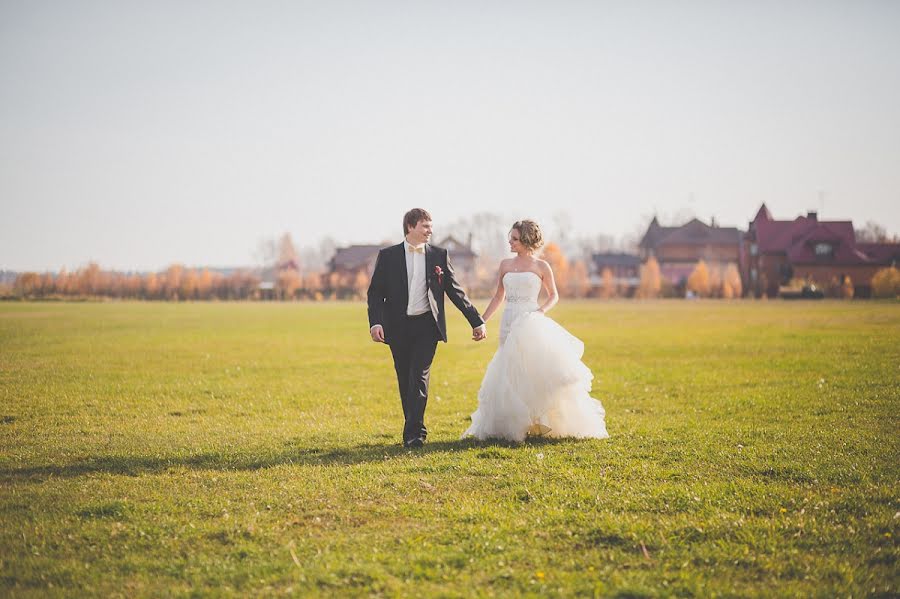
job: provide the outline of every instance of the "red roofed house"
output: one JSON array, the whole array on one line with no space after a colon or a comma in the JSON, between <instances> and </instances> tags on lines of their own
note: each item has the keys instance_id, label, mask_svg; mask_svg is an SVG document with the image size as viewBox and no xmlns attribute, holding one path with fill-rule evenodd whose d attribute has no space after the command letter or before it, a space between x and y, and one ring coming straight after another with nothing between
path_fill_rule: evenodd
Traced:
<instances>
[{"instance_id":1,"label":"red roofed house","mask_svg":"<svg viewBox=\"0 0 900 599\"><path fill-rule=\"evenodd\" d=\"M374 269L375 261L379 251L391 244L383 244L379 245L354 245L337 249L329 264L331 273L337 273L342 275L355 274L361 272L370 277Z\"/></svg>"},{"instance_id":2,"label":"red roofed house","mask_svg":"<svg viewBox=\"0 0 900 599\"><path fill-rule=\"evenodd\" d=\"M748 251L746 279L749 283L748 291L759 297L764 293L769 297L777 296L779 287L786 284L793 278L810 279L823 288L833 281L842 282L848 275L853 283L856 297L869 297L871 293L871 279L875 272L900 260L900 243L856 243L852 221L820 221L815 211L791 220L780 221L773 218L767 207L763 204L750 224L744 240Z\"/></svg>"},{"instance_id":3,"label":"red roofed house","mask_svg":"<svg viewBox=\"0 0 900 599\"><path fill-rule=\"evenodd\" d=\"M393 244L385 243L380 245L355 245L337 249L330 262L330 272L344 276L362 273L371 278L379 250ZM471 248L471 234L468 244L462 243L452 236L447 236L437 245L448 250L451 262L456 272L463 277L470 275L474 272L476 255Z\"/></svg>"},{"instance_id":4,"label":"red roofed house","mask_svg":"<svg viewBox=\"0 0 900 599\"><path fill-rule=\"evenodd\" d=\"M741 273L743 232L733 227L719 227L713 218L712 224L708 225L695 218L679 227L662 227L654 216L639 246L643 261L654 255L659 264L661 276L677 287L683 287L688 277L701 259L711 266L725 267L729 264L734 264Z\"/></svg>"}]
</instances>

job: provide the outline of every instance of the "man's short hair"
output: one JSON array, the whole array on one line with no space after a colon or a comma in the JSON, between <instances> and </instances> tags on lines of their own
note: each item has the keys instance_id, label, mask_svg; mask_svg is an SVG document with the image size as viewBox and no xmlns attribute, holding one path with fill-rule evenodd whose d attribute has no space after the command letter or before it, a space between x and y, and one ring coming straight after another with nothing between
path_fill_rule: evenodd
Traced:
<instances>
[{"instance_id":1,"label":"man's short hair","mask_svg":"<svg viewBox=\"0 0 900 599\"><path fill-rule=\"evenodd\" d=\"M415 208L405 213L403 220L403 225L404 237L407 235L410 229L415 228L420 221L431 221L432 219L431 215L426 210L419 208Z\"/></svg>"}]
</instances>

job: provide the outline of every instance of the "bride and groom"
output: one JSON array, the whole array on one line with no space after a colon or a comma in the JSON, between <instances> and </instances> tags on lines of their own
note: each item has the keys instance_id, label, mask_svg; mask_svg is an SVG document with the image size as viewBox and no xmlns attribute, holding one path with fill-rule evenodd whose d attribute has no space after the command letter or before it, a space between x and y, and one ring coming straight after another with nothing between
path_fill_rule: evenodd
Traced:
<instances>
[{"instance_id":1,"label":"bride and groom","mask_svg":"<svg viewBox=\"0 0 900 599\"><path fill-rule=\"evenodd\" d=\"M403 217L404 242L379 251L368 291L368 315L372 340L390 346L404 415L403 444L407 447L422 447L427 435L424 419L431 368L439 340L447 341L444 301L445 294L469 322L475 342L487 339L486 323L505 300L497 351L487 367L478 396L478 408L472 415L472 423L462 436L522 441L529 435L606 438L605 413L601 403L590 396L592 373L581 361L584 344L544 314L559 301L551 265L533 255L544 244L540 227L530 219L514 223L509 234L510 250L517 255L500 263L497 289L482 318L456 279L446 249L430 245L432 218L424 209L412 209ZM542 287L549 295L542 305L537 302Z\"/></svg>"}]
</instances>

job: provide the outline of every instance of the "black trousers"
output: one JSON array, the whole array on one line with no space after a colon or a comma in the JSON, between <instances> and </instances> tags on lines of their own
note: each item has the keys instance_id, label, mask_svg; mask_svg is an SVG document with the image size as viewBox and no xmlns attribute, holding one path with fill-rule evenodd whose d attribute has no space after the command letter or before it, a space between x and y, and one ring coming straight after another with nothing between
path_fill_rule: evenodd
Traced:
<instances>
[{"instance_id":1,"label":"black trousers","mask_svg":"<svg viewBox=\"0 0 900 599\"><path fill-rule=\"evenodd\" d=\"M418 316L406 317L404 324L406 329L393 336L390 345L397 377L404 418L403 441L407 443L416 439L426 440L427 432L424 422L424 415L427 402L431 366L435 355L439 334L436 323L430 312Z\"/></svg>"}]
</instances>

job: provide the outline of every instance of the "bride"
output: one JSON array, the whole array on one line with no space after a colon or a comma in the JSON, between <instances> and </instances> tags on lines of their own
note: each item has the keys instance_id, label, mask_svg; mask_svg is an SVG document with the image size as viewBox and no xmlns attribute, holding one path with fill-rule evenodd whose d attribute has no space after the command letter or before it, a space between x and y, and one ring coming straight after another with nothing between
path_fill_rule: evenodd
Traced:
<instances>
[{"instance_id":1,"label":"bride","mask_svg":"<svg viewBox=\"0 0 900 599\"><path fill-rule=\"evenodd\" d=\"M487 322L505 299L506 304L501 321L499 347L487 368L478 395L478 407L471 417L472 423L462 437L473 436L478 439L499 438L520 442L528 436L607 438L604 410L600 402L589 395L593 375L581 360L584 344L544 314L558 302L558 294L552 270L548 263L532 256L543 244L542 232L535 221L523 220L513 224L509 236L510 249L517 257L501 261L497 290L482 317ZM548 299L539 307L538 297L542 287L548 292Z\"/></svg>"}]
</instances>

